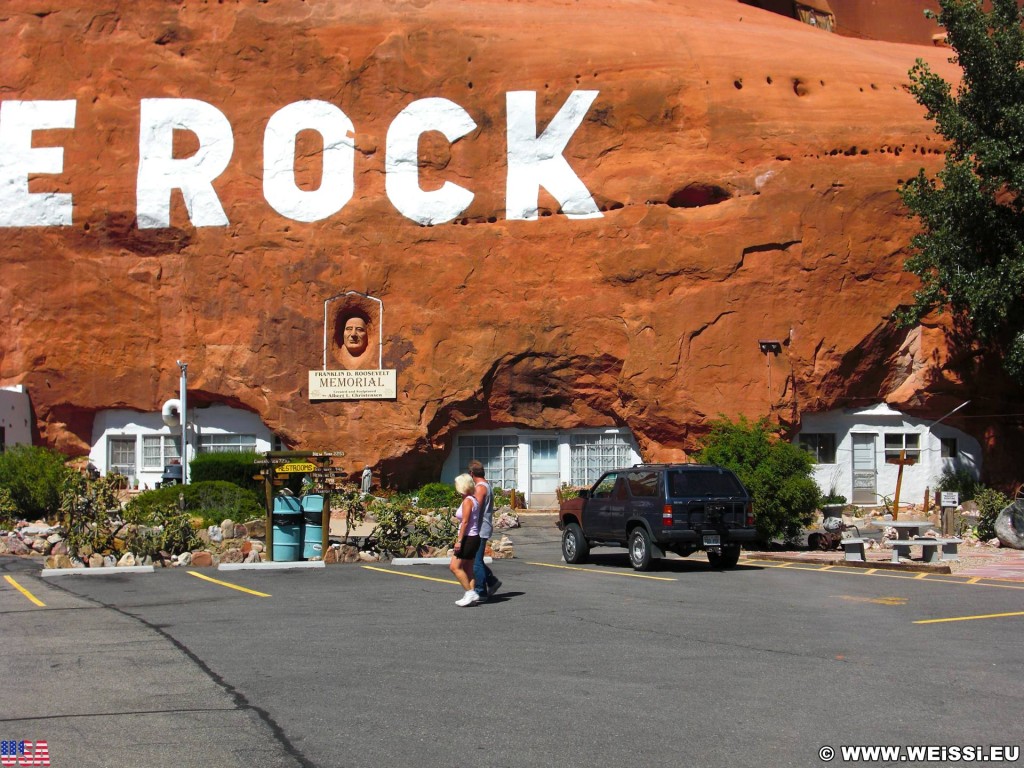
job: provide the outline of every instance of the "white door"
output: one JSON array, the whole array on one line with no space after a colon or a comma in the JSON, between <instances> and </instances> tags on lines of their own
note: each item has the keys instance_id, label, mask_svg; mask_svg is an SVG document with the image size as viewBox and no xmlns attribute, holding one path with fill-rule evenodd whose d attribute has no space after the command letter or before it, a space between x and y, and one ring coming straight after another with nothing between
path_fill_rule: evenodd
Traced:
<instances>
[{"instance_id":1,"label":"white door","mask_svg":"<svg viewBox=\"0 0 1024 768\"><path fill-rule=\"evenodd\" d=\"M853 442L853 487L851 503L856 504L874 504L878 503L876 483L876 451L875 446L876 436L872 434L856 434L852 434Z\"/></svg>"},{"instance_id":2,"label":"white door","mask_svg":"<svg viewBox=\"0 0 1024 768\"><path fill-rule=\"evenodd\" d=\"M544 438L531 440L530 465L530 493L529 504L530 508L557 508L557 491L559 479L558 452L558 439Z\"/></svg>"}]
</instances>

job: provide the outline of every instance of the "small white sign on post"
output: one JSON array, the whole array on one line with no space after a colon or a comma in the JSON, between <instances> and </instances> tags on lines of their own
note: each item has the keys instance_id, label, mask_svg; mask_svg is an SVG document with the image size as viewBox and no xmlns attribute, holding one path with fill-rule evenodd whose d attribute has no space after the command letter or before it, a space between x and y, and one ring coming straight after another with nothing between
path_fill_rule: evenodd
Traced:
<instances>
[{"instance_id":1,"label":"small white sign on post","mask_svg":"<svg viewBox=\"0 0 1024 768\"><path fill-rule=\"evenodd\" d=\"M396 370L309 370L309 400L352 400L375 399L393 399L397 397L397 387Z\"/></svg>"},{"instance_id":2,"label":"small white sign on post","mask_svg":"<svg viewBox=\"0 0 1024 768\"><path fill-rule=\"evenodd\" d=\"M940 491L940 506L943 508L959 506L959 496L958 492L954 492Z\"/></svg>"}]
</instances>

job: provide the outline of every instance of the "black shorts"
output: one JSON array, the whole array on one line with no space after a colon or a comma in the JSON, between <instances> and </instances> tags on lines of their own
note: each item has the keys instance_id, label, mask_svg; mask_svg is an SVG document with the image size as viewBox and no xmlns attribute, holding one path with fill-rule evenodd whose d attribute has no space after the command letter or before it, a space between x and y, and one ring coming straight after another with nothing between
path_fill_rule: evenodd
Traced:
<instances>
[{"instance_id":1,"label":"black shorts","mask_svg":"<svg viewBox=\"0 0 1024 768\"><path fill-rule=\"evenodd\" d=\"M460 548L456 555L459 559L464 561L469 560L474 560L480 546L480 538L477 534L476 536L466 536L462 539Z\"/></svg>"}]
</instances>

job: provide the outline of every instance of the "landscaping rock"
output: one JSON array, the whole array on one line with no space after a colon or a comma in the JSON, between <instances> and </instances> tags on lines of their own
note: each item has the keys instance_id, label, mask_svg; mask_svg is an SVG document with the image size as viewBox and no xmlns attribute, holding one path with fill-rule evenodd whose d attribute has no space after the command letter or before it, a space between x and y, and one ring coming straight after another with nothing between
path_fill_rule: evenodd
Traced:
<instances>
[{"instance_id":1,"label":"landscaping rock","mask_svg":"<svg viewBox=\"0 0 1024 768\"><path fill-rule=\"evenodd\" d=\"M126 552L117 562L117 567L134 567L137 563L135 555L131 552Z\"/></svg>"},{"instance_id":2,"label":"landscaping rock","mask_svg":"<svg viewBox=\"0 0 1024 768\"><path fill-rule=\"evenodd\" d=\"M52 555L47 558L44 564L46 568L52 569L73 568L73 563L70 557L65 554L58 554L56 555Z\"/></svg>"},{"instance_id":3,"label":"landscaping rock","mask_svg":"<svg viewBox=\"0 0 1024 768\"><path fill-rule=\"evenodd\" d=\"M1024 502L1015 501L1001 511L998 515L994 524L995 533L1001 545L1014 549L1024 549Z\"/></svg>"},{"instance_id":4,"label":"landscaping rock","mask_svg":"<svg viewBox=\"0 0 1024 768\"><path fill-rule=\"evenodd\" d=\"M212 567L214 564L212 553L205 551L192 552L191 561L191 565L195 567Z\"/></svg>"},{"instance_id":5,"label":"landscaping rock","mask_svg":"<svg viewBox=\"0 0 1024 768\"><path fill-rule=\"evenodd\" d=\"M240 563L244 560L244 556L240 548L233 547L226 550L221 554L220 562L229 564Z\"/></svg>"},{"instance_id":6,"label":"landscaping rock","mask_svg":"<svg viewBox=\"0 0 1024 768\"><path fill-rule=\"evenodd\" d=\"M26 545L24 541L16 534L10 534L6 540L7 553L15 555L23 555L28 554L32 551L30 547Z\"/></svg>"},{"instance_id":7,"label":"landscaping rock","mask_svg":"<svg viewBox=\"0 0 1024 768\"><path fill-rule=\"evenodd\" d=\"M102 555L98 553L94 553L89 556L87 560L85 561L88 567L93 568L102 568L104 565L104 559Z\"/></svg>"}]
</instances>

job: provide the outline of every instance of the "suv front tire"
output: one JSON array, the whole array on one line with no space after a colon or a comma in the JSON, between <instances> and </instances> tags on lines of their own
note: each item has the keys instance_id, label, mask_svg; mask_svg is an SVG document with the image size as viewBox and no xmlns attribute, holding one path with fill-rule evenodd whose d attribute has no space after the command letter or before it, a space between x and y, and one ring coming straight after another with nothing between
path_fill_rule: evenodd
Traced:
<instances>
[{"instance_id":1,"label":"suv front tire","mask_svg":"<svg viewBox=\"0 0 1024 768\"><path fill-rule=\"evenodd\" d=\"M582 530L578 524L574 523L569 523L565 528L562 535L562 552L565 562L571 564L576 564L585 562L589 554L589 545L584 536Z\"/></svg>"}]
</instances>

